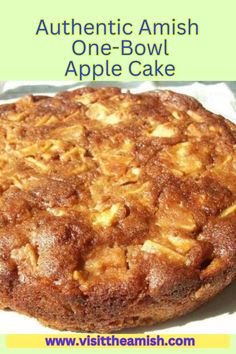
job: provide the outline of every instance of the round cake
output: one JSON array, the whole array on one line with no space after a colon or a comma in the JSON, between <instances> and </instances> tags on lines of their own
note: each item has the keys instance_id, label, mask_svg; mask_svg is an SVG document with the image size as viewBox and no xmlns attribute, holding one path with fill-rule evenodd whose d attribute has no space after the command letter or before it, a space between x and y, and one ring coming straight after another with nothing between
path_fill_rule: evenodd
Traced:
<instances>
[{"instance_id":1,"label":"round cake","mask_svg":"<svg viewBox=\"0 0 236 354\"><path fill-rule=\"evenodd\" d=\"M236 278L236 126L222 117L206 110L194 98L168 91L149 92L140 94L123 93L119 88L83 88L74 91L59 93L55 97L37 96L27 96L14 103L0 105L0 307L11 309L36 318L48 326L65 330L107 332L116 331L126 327L154 324L180 316L193 310L213 297Z\"/></svg>"}]
</instances>

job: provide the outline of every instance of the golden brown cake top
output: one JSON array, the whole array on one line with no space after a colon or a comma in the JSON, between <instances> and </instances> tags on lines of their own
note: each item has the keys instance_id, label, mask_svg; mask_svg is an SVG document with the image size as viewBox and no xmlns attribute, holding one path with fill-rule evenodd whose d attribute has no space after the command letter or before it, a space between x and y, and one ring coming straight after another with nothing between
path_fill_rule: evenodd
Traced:
<instances>
[{"instance_id":1,"label":"golden brown cake top","mask_svg":"<svg viewBox=\"0 0 236 354\"><path fill-rule=\"evenodd\" d=\"M147 268L158 267L159 280L169 274L169 281L175 277L173 270L178 269L194 277L204 279L230 264L235 264L236 240L235 236L236 230L236 156L235 151L236 127L224 118L206 111L195 99L168 91L152 92L141 94L122 93L118 88L103 88L97 89L85 88L59 94L54 97L34 96L25 97L15 103L0 106L0 205L0 268L6 273L16 267L19 280L24 283L28 279L43 279L63 288L87 293L97 284L127 280L131 272L146 272ZM149 273L150 290L155 287L156 278Z\"/></svg>"}]
</instances>

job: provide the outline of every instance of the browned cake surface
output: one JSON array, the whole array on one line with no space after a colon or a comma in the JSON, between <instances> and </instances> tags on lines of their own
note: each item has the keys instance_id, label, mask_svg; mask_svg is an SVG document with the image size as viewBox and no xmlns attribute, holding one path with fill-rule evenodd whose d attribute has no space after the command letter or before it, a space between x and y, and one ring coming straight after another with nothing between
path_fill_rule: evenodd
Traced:
<instances>
[{"instance_id":1,"label":"browned cake surface","mask_svg":"<svg viewBox=\"0 0 236 354\"><path fill-rule=\"evenodd\" d=\"M236 277L236 127L224 118L208 112L195 99L167 91L133 95L114 88L89 89L85 88L51 97L28 96L15 103L0 106L0 307L10 308L35 317L50 326L63 329L99 331L104 332L117 330L126 327L158 322L181 315L192 310L215 295Z\"/></svg>"}]
</instances>

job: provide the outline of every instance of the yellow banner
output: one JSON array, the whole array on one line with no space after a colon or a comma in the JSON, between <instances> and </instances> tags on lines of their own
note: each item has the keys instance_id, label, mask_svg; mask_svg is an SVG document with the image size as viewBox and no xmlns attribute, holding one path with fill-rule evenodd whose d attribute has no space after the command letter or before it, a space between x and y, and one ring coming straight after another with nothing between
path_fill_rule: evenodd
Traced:
<instances>
[{"instance_id":1,"label":"yellow banner","mask_svg":"<svg viewBox=\"0 0 236 354\"><path fill-rule=\"evenodd\" d=\"M230 336L222 334L197 334L199 335L191 334L184 335L182 334L165 335L151 334L81 334L55 335L21 334L12 334L6 336L6 344L7 348L86 348L102 348L106 347L125 348L139 347L154 348L216 348L230 348Z\"/></svg>"}]
</instances>

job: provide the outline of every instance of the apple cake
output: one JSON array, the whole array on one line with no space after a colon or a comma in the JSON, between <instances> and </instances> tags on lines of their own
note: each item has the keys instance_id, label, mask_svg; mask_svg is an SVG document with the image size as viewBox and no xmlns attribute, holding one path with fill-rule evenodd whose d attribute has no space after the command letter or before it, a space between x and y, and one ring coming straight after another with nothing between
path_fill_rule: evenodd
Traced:
<instances>
[{"instance_id":1,"label":"apple cake","mask_svg":"<svg viewBox=\"0 0 236 354\"><path fill-rule=\"evenodd\" d=\"M236 126L225 118L207 111L199 102L190 97L169 91L156 91L139 94L123 93L119 88L83 88L77 90L59 93L55 97L39 96L26 96L14 103L6 104L0 106L0 284L0 309L10 309L36 318L47 326L64 330L107 332L116 331L126 327L155 324L190 312L213 297L236 278Z\"/></svg>"}]
</instances>

